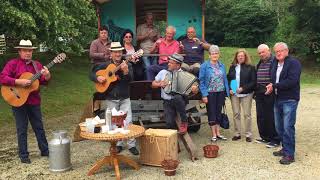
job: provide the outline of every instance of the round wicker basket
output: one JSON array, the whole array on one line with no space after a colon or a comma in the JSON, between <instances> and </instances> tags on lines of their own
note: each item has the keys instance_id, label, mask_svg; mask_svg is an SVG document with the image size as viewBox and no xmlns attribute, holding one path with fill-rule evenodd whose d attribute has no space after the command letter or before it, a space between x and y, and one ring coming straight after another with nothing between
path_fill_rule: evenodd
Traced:
<instances>
[{"instance_id":1,"label":"round wicker basket","mask_svg":"<svg viewBox=\"0 0 320 180\"><path fill-rule=\"evenodd\" d=\"M218 145L210 144L211 145L207 145L203 147L204 155L206 158L216 158L218 155L219 147Z\"/></svg>"}]
</instances>

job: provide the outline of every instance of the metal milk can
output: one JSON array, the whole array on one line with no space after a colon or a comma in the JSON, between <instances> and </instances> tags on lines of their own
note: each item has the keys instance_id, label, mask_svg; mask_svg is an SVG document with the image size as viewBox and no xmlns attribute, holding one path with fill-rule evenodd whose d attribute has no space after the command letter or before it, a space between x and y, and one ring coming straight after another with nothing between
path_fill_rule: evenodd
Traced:
<instances>
[{"instance_id":1,"label":"metal milk can","mask_svg":"<svg viewBox=\"0 0 320 180\"><path fill-rule=\"evenodd\" d=\"M61 172L69 170L71 168L70 149L71 140L67 135L67 131L62 130L58 130L53 132L53 138L49 143L49 169L52 171L57 172Z\"/></svg>"}]
</instances>

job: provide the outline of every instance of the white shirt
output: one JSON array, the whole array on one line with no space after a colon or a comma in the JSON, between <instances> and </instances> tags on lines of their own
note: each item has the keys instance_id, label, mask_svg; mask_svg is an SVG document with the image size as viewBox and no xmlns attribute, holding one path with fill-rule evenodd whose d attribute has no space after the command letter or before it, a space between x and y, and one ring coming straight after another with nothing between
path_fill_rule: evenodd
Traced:
<instances>
[{"instance_id":1,"label":"white shirt","mask_svg":"<svg viewBox=\"0 0 320 180\"><path fill-rule=\"evenodd\" d=\"M236 68L235 66L236 74L236 78L237 86L237 90L240 86L240 79L241 65L239 64L237 64ZM249 94L239 94L235 92L234 92L237 97L244 97L248 95Z\"/></svg>"},{"instance_id":2,"label":"white shirt","mask_svg":"<svg viewBox=\"0 0 320 180\"><path fill-rule=\"evenodd\" d=\"M276 75L276 83L279 83L280 74L281 74L283 67L284 63L278 63ZM277 89L275 89L275 94L277 94Z\"/></svg>"},{"instance_id":3,"label":"white shirt","mask_svg":"<svg viewBox=\"0 0 320 180\"><path fill-rule=\"evenodd\" d=\"M155 80L158 81L163 81L165 78L167 73L171 73L171 72L165 69L163 70L162 70L156 75ZM173 96L169 94L165 93L163 88L161 88L161 98L165 100L169 100L173 99ZM181 67L179 70L176 71L182 71Z\"/></svg>"}]
</instances>

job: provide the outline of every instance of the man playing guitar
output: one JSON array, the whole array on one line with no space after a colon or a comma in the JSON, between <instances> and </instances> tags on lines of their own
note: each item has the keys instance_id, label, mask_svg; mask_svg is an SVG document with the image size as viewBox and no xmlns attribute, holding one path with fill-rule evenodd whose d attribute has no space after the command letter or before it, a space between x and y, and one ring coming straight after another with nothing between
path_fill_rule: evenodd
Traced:
<instances>
[{"instance_id":1,"label":"man playing guitar","mask_svg":"<svg viewBox=\"0 0 320 180\"><path fill-rule=\"evenodd\" d=\"M115 108L122 111L127 112L127 116L125 120L124 125L126 128L132 122L132 118L131 103L129 95L129 82L133 80L133 71L130 63L122 60L123 51L124 49L119 42L112 42L109 49L111 52L111 61L100 64L94 66L90 75L90 79L95 82L103 86L107 82L111 82L110 86L104 92L100 92L100 98L103 99L102 104L102 108L106 109L107 107L111 109ZM140 154L136 147L136 139L129 139L127 142L129 150L132 154L136 155ZM117 152L120 153L124 147L124 143L121 141L117 141ZM115 75L117 79L114 83L113 80L109 80L109 78L114 78ZM112 70L108 71L109 67L116 67ZM105 74L103 74L103 69L106 69Z\"/></svg>"},{"instance_id":2,"label":"man playing guitar","mask_svg":"<svg viewBox=\"0 0 320 180\"><path fill-rule=\"evenodd\" d=\"M30 93L27 100L23 105L18 107L12 106L13 115L14 115L16 123L17 134L19 153L19 157L22 163L30 164L29 154L28 149L27 140L28 120L29 120L34 131L38 142L38 146L41 152L41 156L49 156L48 145L47 140L45 135L45 131L43 127L41 110L40 105L41 100L40 96L39 89L38 89ZM23 73L28 72L34 74L38 71L42 72L40 78L39 76L39 81L42 85L46 84L51 77L50 73L47 67L41 65L39 61L35 61L31 60L32 58L33 49L35 49L38 47L33 47L30 40L20 40L19 46L15 47L18 51L20 57L8 61L0 75L0 81L1 85L11 86L13 90L15 86L22 87L28 87L32 85L32 81L29 79L19 78Z\"/></svg>"}]
</instances>

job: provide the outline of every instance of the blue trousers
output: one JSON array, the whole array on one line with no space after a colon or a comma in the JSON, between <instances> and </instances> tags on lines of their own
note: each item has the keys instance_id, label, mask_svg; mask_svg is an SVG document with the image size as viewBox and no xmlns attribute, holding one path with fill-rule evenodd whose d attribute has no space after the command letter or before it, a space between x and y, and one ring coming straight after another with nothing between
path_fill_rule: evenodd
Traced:
<instances>
[{"instance_id":1,"label":"blue trousers","mask_svg":"<svg viewBox=\"0 0 320 180\"><path fill-rule=\"evenodd\" d=\"M24 104L23 106L19 107L12 107L13 114L15 118L16 122L16 127L18 143L19 152L19 156L21 159L26 158L28 158L29 152L28 153L27 135L28 125L28 121L30 121L32 128L35 133L38 144L38 146L41 152L41 154L48 154L48 143L45 135L45 131L43 127L41 110L40 105L32 105Z\"/></svg>"},{"instance_id":2,"label":"blue trousers","mask_svg":"<svg viewBox=\"0 0 320 180\"><path fill-rule=\"evenodd\" d=\"M168 63L164 63L162 64L152 65L147 68L147 80L151 81L155 80L155 76L162 70L164 69L168 69Z\"/></svg>"},{"instance_id":3,"label":"blue trousers","mask_svg":"<svg viewBox=\"0 0 320 180\"><path fill-rule=\"evenodd\" d=\"M274 107L275 127L278 134L282 143L282 147L285 155L288 156L294 156L295 150L295 130L296 116L296 112L298 104L299 101L293 99L287 100L277 100L276 98L275 102Z\"/></svg>"}]
</instances>

